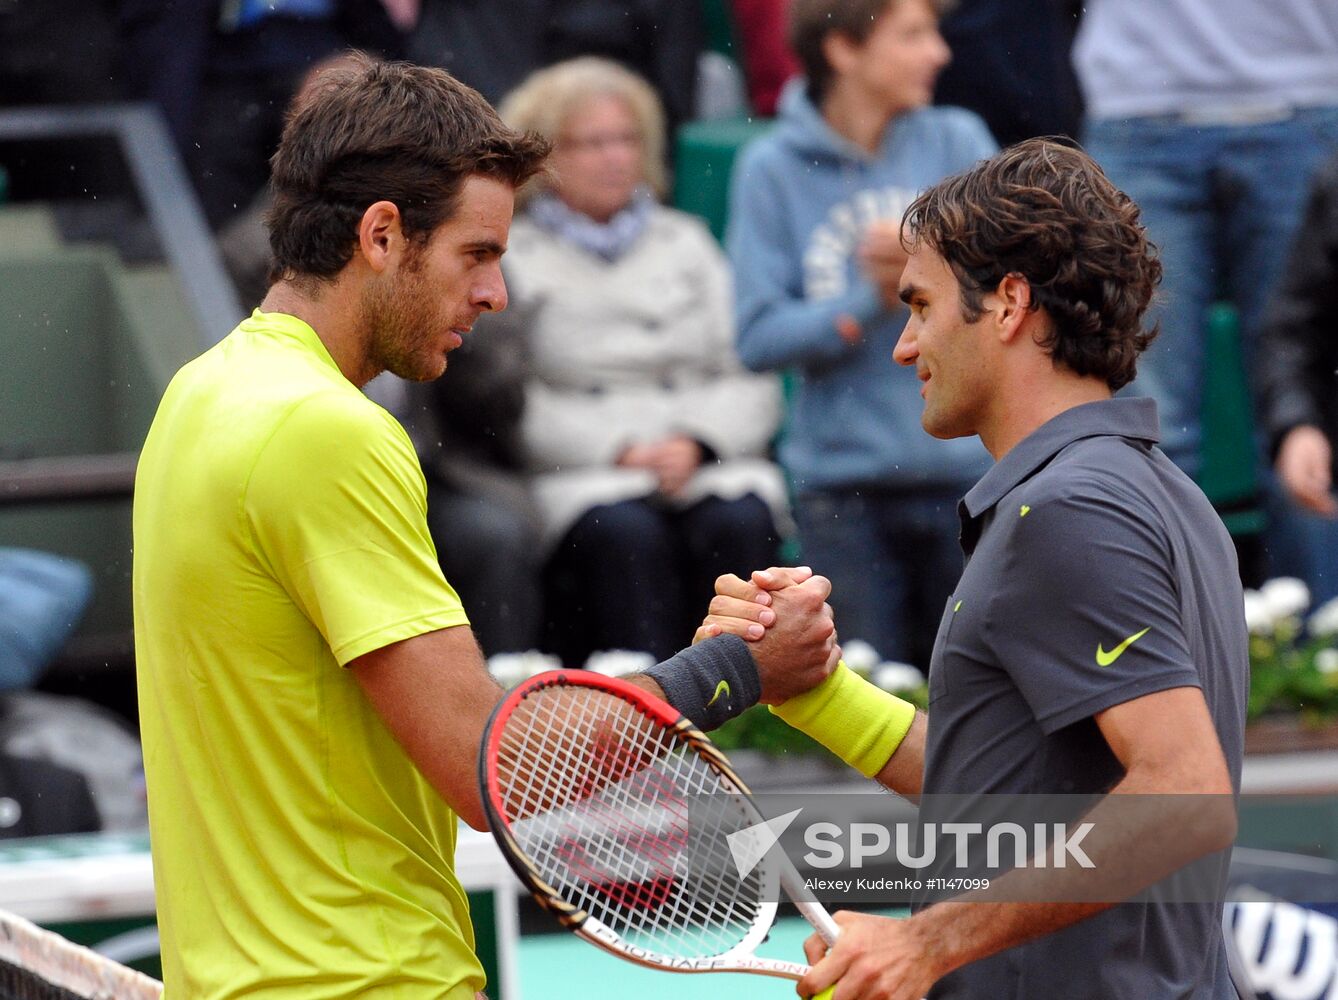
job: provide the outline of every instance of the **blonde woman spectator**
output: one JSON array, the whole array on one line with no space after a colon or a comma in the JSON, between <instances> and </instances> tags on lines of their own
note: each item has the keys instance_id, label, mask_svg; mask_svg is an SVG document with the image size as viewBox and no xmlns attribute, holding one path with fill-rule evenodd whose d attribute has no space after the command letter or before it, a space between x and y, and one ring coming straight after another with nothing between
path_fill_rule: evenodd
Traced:
<instances>
[{"instance_id":1,"label":"blonde woman spectator","mask_svg":"<svg viewBox=\"0 0 1338 1000\"><path fill-rule=\"evenodd\" d=\"M765 457L781 415L775 378L748 374L735 358L730 275L722 253L701 221L657 203L664 190L661 108L650 86L628 70L605 60L582 57L536 72L503 103L501 113L511 125L540 133L555 143L548 176L527 190L511 234L505 268L513 306L528 317L528 376L521 438L546 538L549 646L574 664L596 649L631 649L667 656L690 634L690 612L711 596L713 579L722 572L743 572L773 563L784 488L780 470Z\"/></svg>"}]
</instances>

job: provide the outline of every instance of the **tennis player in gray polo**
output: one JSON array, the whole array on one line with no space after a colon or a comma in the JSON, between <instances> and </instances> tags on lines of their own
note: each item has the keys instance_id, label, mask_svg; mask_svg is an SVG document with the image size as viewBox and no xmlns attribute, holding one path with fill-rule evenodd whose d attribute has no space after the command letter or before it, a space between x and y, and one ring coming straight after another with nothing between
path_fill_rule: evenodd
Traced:
<instances>
[{"instance_id":1,"label":"tennis player in gray polo","mask_svg":"<svg viewBox=\"0 0 1338 1000\"><path fill-rule=\"evenodd\" d=\"M931 804L936 793L1098 793L1119 785L1127 769L1096 721L1102 712L1171 689L1200 689L1217 735L1232 790L1239 790L1248 670L1240 584L1231 540L1200 490L1159 449L1155 404L1147 398L1121 398L1085 403L1056 415L1010 450L967 495L960 508L966 568L945 609L930 673L930 701L923 790ZM1221 900L1214 902L1161 902L1113 907L1025 944L967 964L937 982L932 997L1234 998L1221 939ZM1157 830L1141 849L1155 853L1182 830ZM1217 874L1224 877L1227 857L1220 854Z\"/></svg>"},{"instance_id":2,"label":"tennis player in gray polo","mask_svg":"<svg viewBox=\"0 0 1338 1000\"><path fill-rule=\"evenodd\" d=\"M923 427L937 438L978 435L997 462L960 504L965 571L945 607L931 663L929 712L917 718L876 778L894 791L931 797L948 793L1077 794L1097 802L1082 818L1094 824L1081 846L1095 867L1008 871L988 890L922 906L907 920L838 912L842 933L830 951L816 934L804 946L813 968L797 989L806 996L837 982L837 1000L945 998L1056 1000L1233 999L1220 926L1223 865L1235 832L1248 678L1247 636L1236 557L1228 534L1201 491L1157 449L1157 417L1151 400L1113 396L1135 376L1137 358L1156 336L1142 321L1162 270L1131 203L1081 150L1040 138L1015 145L926 191L909 209L904 223L911 251L899 288L911 314L893 357L916 367L924 396ZM757 619L758 591L785 586L788 571L775 570L747 581L722 577L713 627L736 632ZM1207 889L1190 902L1115 903L1191 865L1208 871ZM938 856L952 855L954 837L940 836Z\"/></svg>"}]
</instances>

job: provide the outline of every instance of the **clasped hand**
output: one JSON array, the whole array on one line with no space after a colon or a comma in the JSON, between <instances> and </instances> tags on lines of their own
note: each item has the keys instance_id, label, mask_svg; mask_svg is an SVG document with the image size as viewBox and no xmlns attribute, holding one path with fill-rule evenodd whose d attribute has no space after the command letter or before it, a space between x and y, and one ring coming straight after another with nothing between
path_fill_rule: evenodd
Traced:
<instances>
[{"instance_id":1,"label":"clasped hand","mask_svg":"<svg viewBox=\"0 0 1338 1000\"><path fill-rule=\"evenodd\" d=\"M694 643L721 634L734 634L749 641L762 684L761 702L777 705L823 681L832 671L841 657L832 611L826 600L832 590L828 579L814 575L809 567L773 568L752 573L747 581L731 573L718 577L708 614L694 636Z\"/></svg>"}]
</instances>

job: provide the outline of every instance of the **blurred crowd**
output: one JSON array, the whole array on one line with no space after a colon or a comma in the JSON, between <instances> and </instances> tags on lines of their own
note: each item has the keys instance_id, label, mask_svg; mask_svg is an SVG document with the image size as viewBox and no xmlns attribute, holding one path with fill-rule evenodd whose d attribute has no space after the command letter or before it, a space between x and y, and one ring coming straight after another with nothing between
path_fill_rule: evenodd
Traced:
<instances>
[{"instance_id":1,"label":"blurred crowd","mask_svg":"<svg viewBox=\"0 0 1338 1000\"><path fill-rule=\"evenodd\" d=\"M832 578L840 637L867 641L883 659L927 665L938 621L960 569L957 502L990 462L975 440L935 441L920 430L919 380L890 357L902 326L900 214L919 191L1017 139L1063 134L1081 142L1137 204L1166 269L1155 317L1161 332L1129 390L1158 400L1166 452L1191 475L1201 472L1208 307L1226 301L1236 308L1256 436L1259 503L1269 515L1261 549L1241 561L1246 575L1302 577L1319 603L1338 594L1338 508L1332 492L1338 405L1338 6L1327 0L530 0L75 0L60 4L0 4L0 102L10 106L144 100L160 109L246 307L263 297L268 273L265 178L286 112L348 48L445 67L496 103L506 121L553 140L551 171L522 193L505 262L510 308L481 320L438 383L408 385L378 378L367 390L410 429L429 484L429 520L444 572L459 592L487 655L541 649L577 666L599 650L634 650L661 660L681 646L721 575L788 561ZM704 118L775 119L734 161L724 248L702 220L671 207L680 130Z\"/></svg>"}]
</instances>

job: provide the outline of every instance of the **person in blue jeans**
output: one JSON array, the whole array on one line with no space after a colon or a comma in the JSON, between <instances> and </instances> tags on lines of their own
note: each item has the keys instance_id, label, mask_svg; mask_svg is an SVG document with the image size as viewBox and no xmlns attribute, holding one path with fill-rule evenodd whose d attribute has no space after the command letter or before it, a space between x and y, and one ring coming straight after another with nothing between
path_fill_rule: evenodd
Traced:
<instances>
[{"instance_id":1,"label":"person in blue jeans","mask_svg":"<svg viewBox=\"0 0 1338 1000\"><path fill-rule=\"evenodd\" d=\"M921 396L915 372L887 364L908 315L896 294L906 253L900 242L900 214L922 189L990 155L998 148L981 118L965 109L930 106L936 78L951 56L937 28L942 5L928 0L795 0L790 10L790 42L805 72L782 92L777 126L741 152L732 180L727 246L735 271L738 354L752 370L789 370L793 388L788 424L779 451L792 488L803 561L833 581L833 603L843 639L863 639L884 657L926 663L943 603L961 571L956 503L988 464L988 456L976 440L934 441L920 431Z\"/></svg>"},{"instance_id":2,"label":"person in blue jeans","mask_svg":"<svg viewBox=\"0 0 1338 1000\"><path fill-rule=\"evenodd\" d=\"M1238 311L1246 370L1253 373L1264 308L1283 271L1287 252L1299 224L1310 180L1328 153L1338 147L1338 5L1318 0L1089 0L1073 54L1087 109L1084 144L1113 182L1139 203L1150 237L1160 249L1165 273L1159 304L1153 310L1162 332L1141 363L1132 391L1155 398L1161 413L1164 451L1185 471L1196 476L1201 472L1202 421L1208 306L1228 299ZM1272 574L1303 575L1307 562L1280 492L1261 464L1260 472L1271 521L1267 542Z\"/></svg>"},{"instance_id":3,"label":"person in blue jeans","mask_svg":"<svg viewBox=\"0 0 1338 1000\"><path fill-rule=\"evenodd\" d=\"M0 692L26 688L34 683L74 629L88 604L92 591L92 575L87 567L75 560L39 551L19 548L0 548Z\"/></svg>"}]
</instances>

